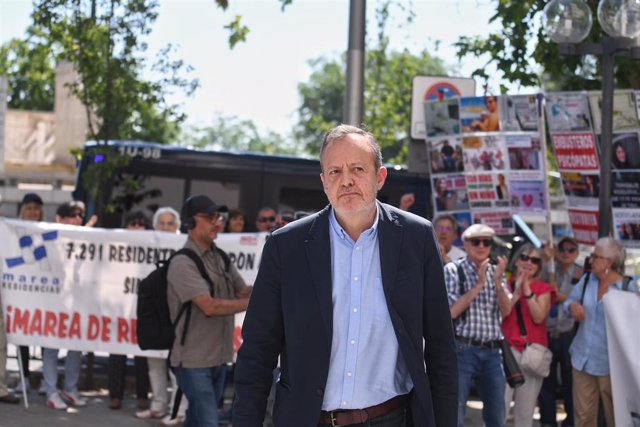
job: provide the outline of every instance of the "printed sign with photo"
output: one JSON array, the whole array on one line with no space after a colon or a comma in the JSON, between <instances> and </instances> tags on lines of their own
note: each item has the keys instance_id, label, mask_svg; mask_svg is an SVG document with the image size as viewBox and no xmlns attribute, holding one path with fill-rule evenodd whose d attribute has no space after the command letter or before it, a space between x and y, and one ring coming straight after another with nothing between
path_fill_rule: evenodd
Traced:
<instances>
[{"instance_id":1,"label":"printed sign with photo","mask_svg":"<svg viewBox=\"0 0 640 427\"><path fill-rule=\"evenodd\" d=\"M550 93L546 95L547 102L546 103L547 121L550 132L581 132L592 131L588 101L586 93Z\"/></svg>"},{"instance_id":2,"label":"printed sign with photo","mask_svg":"<svg viewBox=\"0 0 640 427\"><path fill-rule=\"evenodd\" d=\"M501 171L505 170L506 162L506 150L504 137L500 135L484 135L480 136L467 136L463 138L464 168L465 172L492 171Z\"/></svg>"},{"instance_id":3,"label":"printed sign with photo","mask_svg":"<svg viewBox=\"0 0 640 427\"><path fill-rule=\"evenodd\" d=\"M546 200L545 181L532 181L510 180L509 183L510 188L509 190L511 207L516 211L521 212L544 211L546 207Z\"/></svg>"},{"instance_id":4,"label":"printed sign with photo","mask_svg":"<svg viewBox=\"0 0 640 427\"><path fill-rule=\"evenodd\" d=\"M640 144L638 132L628 132L630 133L614 134L612 140L612 162L611 166L613 170L624 169L640 169ZM597 135L599 153L601 153L601 135Z\"/></svg>"},{"instance_id":5,"label":"printed sign with photo","mask_svg":"<svg viewBox=\"0 0 640 427\"><path fill-rule=\"evenodd\" d=\"M424 106L426 131L428 137L443 135L451 135L460 133L459 120L459 115L458 98L433 101L425 101Z\"/></svg>"},{"instance_id":6,"label":"printed sign with photo","mask_svg":"<svg viewBox=\"0 0 640 427\"><path fill-rule=\"evenodd\" d=\"M485 132L496 132L501 130L500 125L500 112L498 96L486 96L484 97L464 97L460 99L460 120L462 133Z\"/></svg>"},{"instance_id":7,"label":"printed sign with photo","mask_svg":"<svg viewBox=\"0 0 640 427\"><path fill-rule=\"evenodd\" d=\"M622 209L614 209L613 211L614 231L617 238L621 240L621 242L625 247L640 248L640 210Z\"/></svg>"},{"instance_id":8,"label":"printed sign with photo","mask_svg":"<svg viewBox=\"0 0 640 427\"><path fill-rule=\"evenodd\" d=\"M487 225L495 230L496 234L501 235L514 234L515 229L512 217L512 212L509 210L492 210L488 211L472 211L473 223L481 223Z\"/></svg>"},{"instance_id":9,"label":"printed sign with photo","mask_svg":"<svg viewBox=\"0 0 640 427\"><path fill-rule=\"evenodd\" d=\"M444 137L438 137L427 139L427 148L430 160L431 172L435 174L442 173L463 172L463 155L461 138L454 136L448 136Z\"/></svg>"},{"instance_id":10,"label":"printed sign with photo","mask_svg":"<svg viewBox=\"0 0 640 427\"><path fill-rule=\"evenodd\" d=\"M469 203L471 209L500 207L509 208L509 198L508 187L504 173L496 174L488 174L468 174L466 178Z\"/></svg>"},{"instance_id":11,"label":"printed sign with photo","mask_svg":"<svg viewBox=\"0 0 640 427\"><path fill-rule=\"evenodd\" d=\"M639 125L638 120L635 99L633 92L629 91L615 91L613 101L613 132L637 129ZM589 102L591 109L595 133L601 134L601 118L602 114L601 109L601 92L589 92Z\"/></svg>"},{"instance_id":12,"label":"printed sign with photo","mask_svg":"<svg viewBox=\"0 0 640 427\"><path fill-rule=\"evenodd\" d=\"M579 208L590 208L597 209L599 201L599 196L600 178L598 174L585 174L574 172L562 172L561 176L563 187L567 200L569 206Z\"/></svg>"},{"instance_id":13,"label":"printed sign with photo","mask_svg":"<svg viewBox=\"0 0 640 427\"><path fill-rule=\"evenodd\" d=\"M599 171L599 161L594 138L593 133L557 133L552 135L552 143L556 156L559 171Z\"/></svg>"},{"instance_id":14,"label":"printed sign with photo","mask_svg":"<svg viewBox=\"0 0 640 427\"><path fill-rule=\"evenodd\" d=\"M445 211L468 210L469 206L466 185L464 175L458 175L437 177L432 179L436 211L441 212Z\"/></svg>"},{"instance_id":15,"label":"printed sign with photo","mask_svg":"<svg viewBox=\"0 0 640 427\"><path fill-rule=\"evenodd\" d=\"M523 131L536 132L538 129L538 122L537 103L535 95L518 95L512 96L500 96L502 116L502 123L501 127L503 131Z\"/></svg>"},{"instance_id":16,"label":"printed sign with photo","mask_svg":"<svg viewBox=\"0 0 640 427\"><path fill-rule=\"evenodd\" d=\"M510 170L541 170L543 167L543 161L539 135L528 135L509 135L505 138L508 151L509 161Z\"/></svg>"}]
</instances>

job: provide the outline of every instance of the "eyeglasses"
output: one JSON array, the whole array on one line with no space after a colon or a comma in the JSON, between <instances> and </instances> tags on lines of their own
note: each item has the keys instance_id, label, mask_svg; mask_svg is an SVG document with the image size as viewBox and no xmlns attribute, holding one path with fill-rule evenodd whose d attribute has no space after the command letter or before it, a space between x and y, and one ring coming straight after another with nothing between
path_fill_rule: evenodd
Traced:
<instances>
[{"instance_id":1,"label":"eyeglasses","mask_svg":"<svg viewBox=\"0 0 640 427\"><path fill-rule=\"evenodd\" d=\"M535 257L524 254L521 254L519 258L521 261L526 262L530 261L532 263L539 266L542 265L542 259L539 257Z\"/></svg>"},{"instance_id":2,"label":"eyeglasses","mask_svg":"<svg viewBox=\"0 0 640 427\"><path fill-rule=\"evenodd\" d=\"M565 247L567 246L561 246L558 248L559 252L573 253L577 251L577 247L573 246Z\"/></svg>"},{"instance_id":3,"label":"eyeglasses","mask_svg":"<svg viewBox=\"0 0 640 427\"><path fill-rule=\"evenodd\" d=\"M84 218L84 213L82 212L76 212L69 215L66 215L67 218L76 218L74 217Z\"/></svg>"},{"instance_id":4,"label":"eyeglasses","mask_svg":"<svg viewBox=\"0 0 640 427\"><path fill-rule=\"evenodd\" d=\"M439 225L437 226L436 227L436 231L439 232L452 232L454 231L454 227L450 226L443 226Z\"/></svg>"},{"instance_id":5,"label":"eyeglasses","mask_svg":"<svg viewBox=\"0 0 640 427\"><path fill-rule=\"evenodd\" d=\"M206 214L196 214L195 216L203 218L211 222L215 222L217 221L222 222L226 222L228 215L229 214L218 212L213 213L208 215Z\"/></svg>"},{"instance_id":6,"label":"eyeglasses","mask_svg":"<svg viewBox=\"0 0 640 427\"><path fill-rule=\"evenodd\" d=\"M295 218L292 216L283 215L281 218L283 222L290 222L294 221Z\"/></svg>"},{"instance_id":7,"label":"eyeglasses","mask_svg":"<svg viewBox=\"0 0 640 427\"><path fill-rule=\"evenodd\" d=\"M481 244L485 247L491 247L493 242L491 239L485 239L471 238L473 239L469 239L469 240L472 245L472 246L477 247L481 245Z\"/></svg>"},{"instance_id":8,"label":"eyeglasses","mask_svg":"<svg viewBox=\"0 0 640 427\"><path fill-rule=\"evenodd\" d=\"M608 260L611 258L603 256L593 253L589 256L594 260L600 259L604 259Z\"/></svg>"},{"instance_id":9,"label":"eyeglasses","mask_svg":"<svg viewBox=\"0 0 640 427\"><path fill-rule=\"evenodd\" d=\"M270 216L268 217L259 217L258 216L257 221L261 223L268 222L275 222L276 218L275 216Z\"/></svg>"}]
</instances>

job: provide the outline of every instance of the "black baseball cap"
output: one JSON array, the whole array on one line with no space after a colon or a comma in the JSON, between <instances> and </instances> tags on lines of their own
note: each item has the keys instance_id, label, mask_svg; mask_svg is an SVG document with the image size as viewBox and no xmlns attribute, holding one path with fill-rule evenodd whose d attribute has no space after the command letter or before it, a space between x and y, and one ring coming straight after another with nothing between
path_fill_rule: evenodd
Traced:
<instances>
[{"instance_id":1,"label":"black baseball cap","mask_svg":"<svg viewBox=\"0 0 640 427\"><path fill-rule=\"evenodd\" d=\"M20 204L20 206L30 203L34 203L41 206L43 205L43 203L42 199L38 194L34 193L26 193L23 198Z\"/></svg>"},{"instance_id":2,"label":"black baseball cap","mask_svg":"<svg viewBox=\"0 0 640 427\"><path fill-rule=\"evenodd\" d=\"M193 217L198 214L210 215L216 212L228 212L227 206L217 204L207 196L201 195L193 196L187 199L184 203L181 210L181 218L184 219Z\"/></svg>"}]
</instances>

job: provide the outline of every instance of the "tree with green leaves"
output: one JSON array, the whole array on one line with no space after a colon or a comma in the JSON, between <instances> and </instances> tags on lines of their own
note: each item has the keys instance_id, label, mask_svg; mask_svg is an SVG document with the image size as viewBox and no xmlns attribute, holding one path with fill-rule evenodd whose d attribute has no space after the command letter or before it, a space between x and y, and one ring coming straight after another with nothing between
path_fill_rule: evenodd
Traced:
<instances>
[{"instance_id":1,"label":"tree with green leaves","mask_svg":"<svg viewBox=\"0 0 640 427\"><path fill-rule=\"evenodd\" d=\"M275 132L269 131L264 135L251 120L244 120L234 116L227 116L217 115L210 126L194 127L185 131L180 138L182 144L193 146L198 148L219 150L260 152L270 154L301 154L301 148L292 141L287 139Z\"/></svg>"},{"instance_id":2,"label":"tree with green leaves","mask_svg":"<svg viewBox=\"0 0 640 427\"><path fill-rule=\"evenodd\" d=\"M601 63L599 58L588 56L569 56L560 54L557 45L546 36L540 23L543 9L547 0L500 0L496 2L496 11L489 21L499 23L497 30L485 36L460 37L456 44L458 56L462 58L469 55L486 58L486 65L475 70L472 75L488 80L487 70L491 64L495 65L504 80L527 87L542 87L546 90L588 90L600 88ZM640 70L637 60L618 58L615 77L618 87L640 88ZM592 10L593 28L585 42L598 42L603 34L596 18L598 0L587 0ZM505 93L507 89L503 84L500 92Z\"/></svg>"}]
</instances>

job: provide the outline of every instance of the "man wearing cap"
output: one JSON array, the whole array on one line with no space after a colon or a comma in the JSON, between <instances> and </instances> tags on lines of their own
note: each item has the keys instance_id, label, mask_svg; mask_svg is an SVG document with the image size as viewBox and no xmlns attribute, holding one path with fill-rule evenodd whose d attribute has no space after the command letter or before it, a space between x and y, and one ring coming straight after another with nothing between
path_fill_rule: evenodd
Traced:
<instances>
[{"instance_id":1,"label":"man wearing cap","mask_svg":"<svg viewBox=\"0 0 640 427\"><path fill-rule=\"evenodd\" d=\"M566 236L560 240L554 253L555 261L555 281L557 288L557 304L551 308L547 319L548 347L553 353L549 376L545 378L539 395L540 421L542 426L556 426L556 392L558 384L557 374L558 364L560 368L564 408L567 416L562 423L564 427L573 426L572 372L571 359L569 350L573 337L574 319L562 310L561 305L567 298L582 275L583 271L581 266L575 262L579 254L577 242L571 237ZM544 281L551 282L550 272L545 272Z\"/></svg>"},{"instance_id":2,"label":"man wearing cap","mask_svg":"<svg viewBox=\"0 0 640 427\"><path fill-rule=\"evenodd\" d=\"M201 275L195 263L187 255L179 255L172 259L168 271L168 301L171 317L176 319L183 303L192 302L191 315L181 316L176 328L176 337L170 356L170 361L179 385L189 401L185 422L186 426L218 427L218 403L223 386L220 366L233 361L233 350L234 314L246 310L251 288L247 286L233 265L226 265L223 255L213 242L224 227L224 214L228 211L226 206L215 204L207 195L192 196L184 202L181 213L181 220L187 230L188 238L184 247L193 251L200 257L213 284L212 292L208 283ZM189 319L185 340L182 344L185 317Z\"/></svg>"},{"instance_id":3,"label":"man wearing cap","mask_svg":"<svg viewBox=\"0 0 640 427\"><path fill-rule=\"evenodd\" d=\"M502 366L501 341L503 337L501 329L501 318L510 312L510 294L507 288L504 273L507 263L506 257L499 257L497 265L490 264L490 253L495 232L492 228L482 224L473 224L463 232L462 237L467 256L458 261L449 263L444 268L445 279L451 315L454 321L458 361L458 426L463 427L467 399L473 379L483 401L483 419L486 427L502 427L505 422L505 407L504 402L505 378Z\"/></svg>"}]
</instances>

